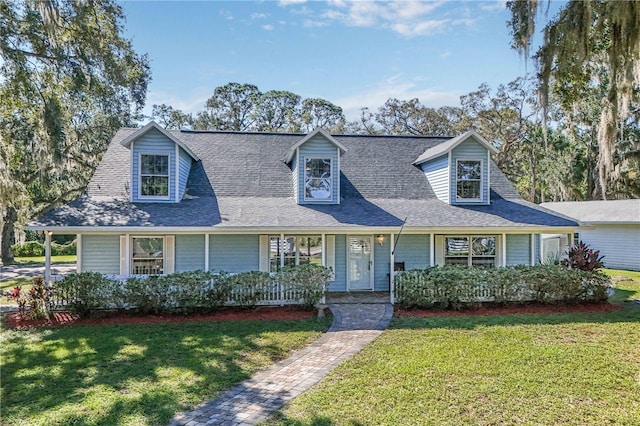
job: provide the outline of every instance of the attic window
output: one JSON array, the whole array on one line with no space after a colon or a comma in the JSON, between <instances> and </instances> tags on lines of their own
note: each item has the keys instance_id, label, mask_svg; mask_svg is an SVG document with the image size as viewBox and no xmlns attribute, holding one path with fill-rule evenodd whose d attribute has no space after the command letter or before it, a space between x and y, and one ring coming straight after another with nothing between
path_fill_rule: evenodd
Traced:
<instances>
[{"instance_id":1,"label":"attic window","mask_svg":"<svg viewBox=\"0 0 640 426\"><path fill-rule=\"evenodd\" d=\"M305 158L305 177L304 181L305 185L305 200L331 200L332 196L332 162L331 158Z\"/></svg>"},{"instance_id":2,"label":"attic window","mask_svg":"<svg viewBox=\"0 0 640 426\"><path fill-rule=\"evenodd\" d=\"M482 162L479 160L457 160L456 165L456 199L459 201L481 201L481 178Z\"/></svg>"},{"instance_id":3,"label":"attic window","mask_svg":"<svg viewBox=\"0 0 640 426\"><path fill-rule=\"evenodd\" d=\"M140 154L140 196L144 197L165 198L169 196L169 155L158 155Z\"/></svg>"}]
</instances>

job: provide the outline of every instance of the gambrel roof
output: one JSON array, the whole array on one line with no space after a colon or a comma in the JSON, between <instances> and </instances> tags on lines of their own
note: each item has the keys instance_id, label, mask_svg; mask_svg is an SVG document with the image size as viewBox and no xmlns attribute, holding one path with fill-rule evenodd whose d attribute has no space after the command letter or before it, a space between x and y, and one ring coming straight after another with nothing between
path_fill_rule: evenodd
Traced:
<instances>
[{"instance_id":1,"label":"gambrel roof","mask_svg":"<svg viewBox=\"0 0 640 426\"><path fill-rule=\"evenodd\" d=\"M184 198L178 203L134 203L129 200L131 156L126 143L142 130L126 128L117 132L88 186L85 196L49 212L31 224L32 229L65 227L70 230L92 227L107 229L123 227L142 229L153 227L172 228L206 228L212 230L287 229L347 230L369 227L396 229L407 218L406 229L460 229L484 227L499 229L535 229L543 227L575 227L575 221L560 217L523 200L495 165L491 163L491 205L452 206L437 199L423 171L413 163L430 150L450 149L456 138L407 136L329 135L340 150L340 205L299 205L294 201L291 166L285 161L308 135L298 134L209 131L164 131L196 160L192 165Z\"/></svg>"}]
</instances>

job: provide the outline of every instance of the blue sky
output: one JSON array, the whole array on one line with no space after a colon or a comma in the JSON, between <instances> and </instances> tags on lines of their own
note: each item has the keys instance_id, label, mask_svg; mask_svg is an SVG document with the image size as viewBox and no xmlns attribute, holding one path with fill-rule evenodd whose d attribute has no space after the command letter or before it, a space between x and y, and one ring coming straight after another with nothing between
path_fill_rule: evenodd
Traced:
<instances>
[{"instance_id":1,"label":"blue sky","mask_svg":"<svg viewBox=\"0 0 640 426\"><path fill-rule=\"evenodd\" d=\"M342 107L348 119L356 119L362 106L375 111L390 97L407 100L417 97L425 106L459 105L459 96L474 90L485 81L493 88L523 75L534 68L510 48L510 33L505 23L510 18L503 1L406 1L384 2L365 1L349 2L340 0L318 1L287 0L283 1L192 1L188 2L128 1L121 3L126 15L126 36L132 40L136 51L149 54L153 80L148 91L147 114L153 104L165 103L188 112L200 111L215 88L230 82L255 84L261 91L288 90L305 98L314 97L326 99Z\"/></svg>"}]
</instances>

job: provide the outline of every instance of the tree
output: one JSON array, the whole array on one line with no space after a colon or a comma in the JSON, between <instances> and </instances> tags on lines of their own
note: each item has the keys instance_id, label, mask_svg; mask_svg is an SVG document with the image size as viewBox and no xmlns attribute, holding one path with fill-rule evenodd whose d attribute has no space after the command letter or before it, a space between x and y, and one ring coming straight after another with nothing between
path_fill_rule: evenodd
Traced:
<instances>
[{"instance_id":1,"label":"tree","mask_svg":"<svg viewBox=\"0 0 640 426\"><path fill-rule=\"evenodd\" d=\"M215 89L213 95L206 102L204 114L198 114L196 121L199 129L212 129L236 131L246 131L251 129L254 121L254 111L257 103L262 94L255 85L249 84L241 84L232 82Z\"/></svg>"},{"instance_id":2,"label":"tree","mask_svg":"<svg viewBox=\"0 0 640 426\"><path fill-rule=\"evenodd\" d=\"M622 125L633 114L638 115L638 109L633 110L631 106L638 103L638 94L640 87L640 3L636 1L592 0L569 0L560 10L557 16L547 21L544 30L544 41L535 56L539 73L541 103L546 113L552 92L557 93L564 110L571 110L591 88L604 82L605 88L599 100L600 108L597 130L597 140L599 148L598 169L600 196L606 200L608 182L620 176L615 167L616 146L620 141ZM512 14L510 25L513 38L513 46L528 56L535 32L536 16L541 4L538 0L519 0L506 3Z\"/></svg>"},{"instance_id":3,"label":"tree","mask_svg":"<svg viewBox=\"0 0 640 426\"><path fill-rule=\"evenodd\" d=\"M302 103L301 111L302 131L309 132L316 128L321 127L329 131L333 131L343 127L345 122L342 108L326 100L319 98L307 98Z\"/></svg>"},{"instance_id":4,"label":"tree","mask_svg":"<svg viewBox=\"0 0 640 426\"><path fill-rule=\"evenodd\" d=\"M190 128L194 118L189 114L187 114L182 111L165 104L158 105L154 104L152 107L152 111L151 118L166 129L178 130L185 128Z\"/></svg>"},{"instance_id":5,"label":"tree","mask_svg":"<svg viewBox=\"0 0 640 426\"><path fill-rule=\"evenodd\" d=\"M122 37L124 15L121 8L114 0L96 0L89 2L75 2L71 0L13 2L8 0L0 0L0 50L1 56L0 101L0 211L3 216L2 258L5 263L13 262L11 248L15 225L80 194L115 131L125 125L131 125L144 104L150 75L147 56L135 54L129 41Z\"/></svg>"},{"instance_id":6,"label":"tree","mask_svg":"<svg viewBox=\"0 0 640 426\"><path fill-rule=\"evenodd\" d=\"M273 90L264 93L260 96L255 107L253 115L254 121L254 126L257 131L281 131L285 132L292 131L298 131L299 127L299 110L301 97L293 92Z\"/></svg>"},{"instance_id":7,"label":"tree","mask_svg":"<svg viewBox=\"0 0 640 426\"><path fill-rule=\"evenodd\" d=\"M441 136L453 135L459 132L460 126L464 121L464 113L459 107L442 107L438 109L430 108L421 104L417 98L412 99L408 101L403 101L390 97L375 115L375 120L381 127L383 133L394 135L418 135Z\"/></svg>"}]
</instances>

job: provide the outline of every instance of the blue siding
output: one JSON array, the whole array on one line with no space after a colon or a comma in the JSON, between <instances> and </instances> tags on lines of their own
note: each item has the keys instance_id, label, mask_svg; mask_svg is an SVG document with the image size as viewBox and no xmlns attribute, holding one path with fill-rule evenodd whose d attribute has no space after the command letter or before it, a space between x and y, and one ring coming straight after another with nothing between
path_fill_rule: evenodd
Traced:
<instances>
[{"instance_id":1,"label":"blue siding","mask_svg":"<svg viewBox=\"0 0 640 426\"><path fill-rule=\"evenodd\" d=\"M204 235L175 235L175 271L177 272L199 270L203 270L205 266L204 255Z\"/></svg>"},{"instance_id":2,"label":"blue siding","mask_svg":"<svg viewBox=\"0 0 640 426\"><path fill-rule=\"evenodd\" d=\"M331 282L328 288L328 291L337 292L343 292L347 290L346 280L347 278L346 267L347 263L346 254L346 235L335 235L335 281Z\"/></svg>"},{"instance_id":3,"label":"blue siding","mask_svg":"<svg viewBox=\"0 0 640 426\"><path fill-rule=\"evenodd\" d=\"M486 147L476 141L472 137L455 147L451 152L451 164L449 177L451 184L450 190L451 204L456 203L456 159L467 160L482 160L482 179L481 183L482 191L482 204L488 204L490 200L488 186L489 168L487 151ZM468 203L478 204L478 202L470 202Z\"/></svg>"},{"instance_id":4,"label":"blue siding","mask_svg":"<svg viewBox=\"0 0 640 426\"><path fill-rule=\"evenodd\" d=\"M178 200L181 200L184 195L192 163L192 159L190 155L184 150L181 147L179 150L179 191Z\"/></svg>"},{"instance_id":5,"label":"blue siding","mask_svg":"<svg viewBox=\"0 0 640 426\"><path fill-rule=\"evenodd\" d=\"M259 235L210 235L210 270L215 271L224 271L232 273L252 271L259 271L260 264Z\"/></svg>"},{"instance_id":6,"label":"blue siding","mask_svg":"<svg viewBox=\"0 0 640 426\"><path fill-rule=\"evenodd\" d=\"M389 291L390 256L390 235L386 234L383 244L381 245L377 242L375 236L373 237L374 251L374 291Z\"/></svg>"},{"instance_id":7,"label":"blue siding","mask_svg":"<svg viewBox=\"0 0 640 426\"><path fill-rule=\"evenodd\" d=\"M120 239L119 235L85 235L82 235L82 272L90 271L105 274L120 274Z\"/></svg>"},{"instance_id":8,"label":"blue siding","mask_svg":"<svg viewBox=\"0 0 640 426\"><path fill-rule=\"evenodd\" d=\"M449 173L448 154L443 155L443 156L424 163L421 166L424 173L437 198L446 203L450 203L449 194Z\"/></svg>"},{"instance_id":9,"label":"blue siding","mask_svg":"<svg viewBox=\"0 0 640 426\"><path fill-rule=\"evenodd\" d=\"M322 136L318 135L305 143L299 147L299 152L297 170L298 175L297 190L298 202L301 204L339 204L339 176L340 174L338 162L338 151L337 147ZM331 158L332 162L332 197L330 201L308 200L304 200L304 169L305 171L304 160L305 157L312 158Z\"/></svg>"},{"instance_id":10,"label":"blue siding","mask_svg":"<svg viewBox=\"0 0 640 426\"><path fill-rule=\"evenodd\" d=\"M157 130L153 129L133 142L132 147L133 151L131 185L132 200L135 202L174 202L175 198L176 184L175 180L176 166L175 143L169 139ZM159 199L139 198L139 153L148 154L169 154L169 199Z\"/></svg>"},{"instance_id":11,"label":"blue siding","mask_svg":"<svg viewBox=\"0 0 640 426\"><path fill-rule=\"evenodd\" d=\"M529 234L508 234L506 237L506 266L517 265L529 265L531 256L530 247L530 242L531 238Z\"/></svg>"},{"instance_id":12,"label":"blue siding","mask_svg":"<svg viewBox=\"0 0 640 426\"><path fill-rule=\"evenodd\" d=\"M430 263L430 238L429 234L400 234L395 251L394 260L396 262L405 262L405 270L420 269L424 269L431 266Z\"/></svg>"}]
</instances>

